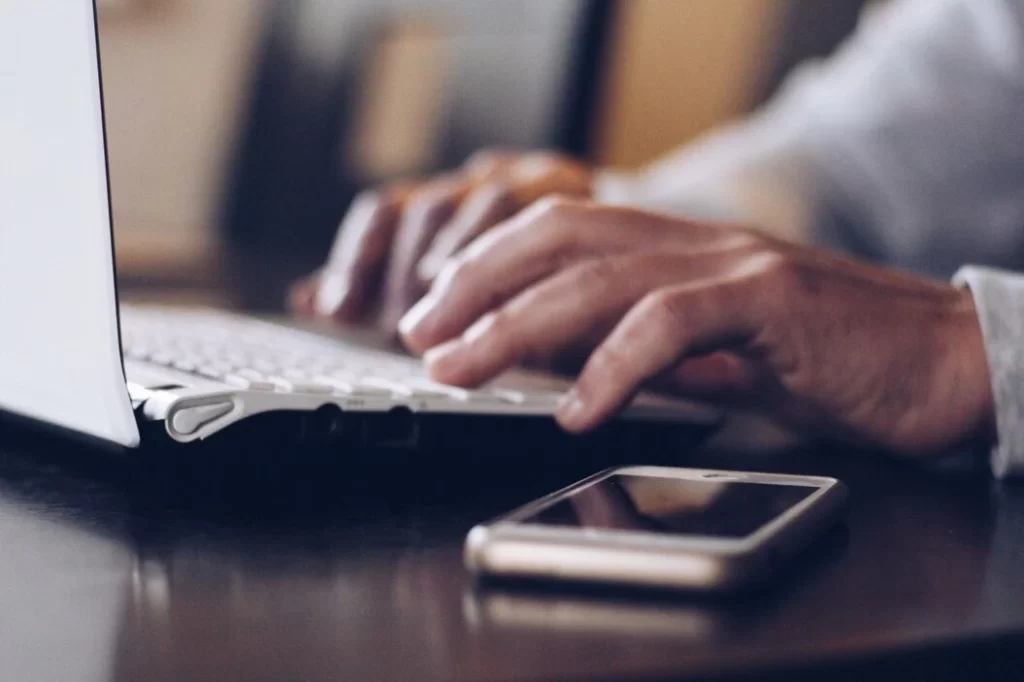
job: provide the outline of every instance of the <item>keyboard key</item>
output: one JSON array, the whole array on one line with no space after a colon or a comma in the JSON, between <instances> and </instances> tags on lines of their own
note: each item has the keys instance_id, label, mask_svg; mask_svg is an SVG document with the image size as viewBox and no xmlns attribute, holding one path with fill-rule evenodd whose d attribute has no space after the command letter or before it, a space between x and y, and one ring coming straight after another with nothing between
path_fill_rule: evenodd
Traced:
<instances>
[{"instance_id":1,"label":"keyboard key","mask_svg":"<svg viewBox=\"0 0 1024 682\"><path fill-rule=\"evenodd\" d=\"M500 413L544 413L553 410L572 381L540 373L512 372L481 389L467 389L436 383L427 376L420 361L400 354L365 348L283 327L212 311L150 310L125 307L122 312L122 333L125 359L155 372L163 371L181 381L181 373L194 375L197 386L210 384L198 376L244 390L376 398L385 409L389 400L398 403L415 400L425 410L436 404L440 410L457 411L464 405L468 412L481 405ZM161 369L158 365L175 368L176 372Z\"/></svg>"},{"instance_id":2,"label":"keyboard key","mask_svg":"<svg viewBox=\"0 0 1024 682\"><path fill-rule=\"evenodd\" d=\"M565 393L557 392L545 392L539 391L525 394L525 400L518 404L524 406L538 408L549 408L553 409L557 408Z\"/></svg>"},{"instance_id":3,"label":"keyboard key","mask_svg":"<svg viewBox=\"0 0 1024 682\"><path fill-rule=\"evenodd\" d=\"M392 391L378 387L366 386L360 385L358 381L342 379L331 376L317 376L312 380L318 383L327 386L334 392L349 396L358 397L392 397Z\"/></svg>"},{"instance_id":4,"label":"keyboard key","mask_svg":"<svg viewBox=\"0 0 1024 682\"><path fill-rule=\"evenodd\" d=\"M147 357L148 361L162 366L171 366L174 361L174 357L169 353L161 351L155 351Z\"/></svg>"},{"instance_id":5,"label":"keyboard key","mask_svg":"<svg viewBox=\"0 0 1024 682\"><path fill-rule=\"evenodd\" d=\"M522 404L527 401L527 397L523 392L510 389L496 388L486 389L493 395L506 402L512 404Z\"/></svg>"},{"instance_id":6,"label":"keyboard key","mask_svg":"<svg viewBox=\"0 0 1024 682\"><path fill-rule=\"evenodd\" d=\"M413 389L407 385L390 379L378 376L371 376L360 379L358 384L361 388L382 390L388 392L393 395L403 397L409 397L413 395Z\"/></svg>"},{"instance_id":7,"label":"keyboard key","mask_svg":"<svg viewBox=\"0 0 1024 682\"><path fill-rule=\"evenodd\" d=\"M280 376L271 376L268 381L274 386L277 391L291 393L326 394L332 393L331 387L321 383L294 379L290 379Z\"/></svg>"},{"instance_id":8,"label":"keyboard key","mask_svg":"<svg viewBox=\"0 0 1024 682\"><path fill-rule=\"evenodd\" d=\"M208 378L223 380L226 375L232 372L234 368L230 365L227 364L212 363L201 366L198 370L197 373Z\"/></svg>"},{"instance_id":9,"label":"keyboard key","mask_svg":"<svg viewBox=\"0 0 1024 682\"><path fill-rule=\"evenodd\" d=\"M254 371L267 375L275 374L280 371L280 367L275 363L265 359L258 359L250 363L250 368Z\"/></svg>"},{"instance_id":10,"label":"keyboard key","mask_svg":"<svg viewBox=\"0 0 1024 682\"><path fill-rule=\"evenodd\" d=\"M176 358L171 365L175 370L179 370L182 372L189 372L194 373L198 371L203 362L202 358L189 356L185 356Z\"/></svg>"},{"instance_id":11,"label":"keyboard key","mask_svg":"<svg viewBox=\"0 0 1024 682\"><path fill-rule=\"evenodd\" d=\"M275 384L269 381L251 378L237 374L229 374L224 377L225 383L241 389L257 391L274 391L276 388Z\"/></svg>"},{"instance_id":12,"label":"keyboard key","mask_svg":"<svg viewBox=\"0 0 1024 682\"><path fill-rule=\"evenodd\" d=\"M126 345L124 352L125 355L131 358L141 360L147 358L151 351L147 346L139 344L135 344L131 345Z\"/></svg>"},{"instance_id":13,"label":"keyboard key","mask_svg":"<svg viewBox=\"0 0 1024 682\"><path fill-rule=\"evenodd\" d=\"M470 399L474 392L458 387L441 384L427 379L417 378L406 380L405 385L412 390L413 397L422 397L439 396L461 401L466 401Z\"/></svg>"}]
</instances>

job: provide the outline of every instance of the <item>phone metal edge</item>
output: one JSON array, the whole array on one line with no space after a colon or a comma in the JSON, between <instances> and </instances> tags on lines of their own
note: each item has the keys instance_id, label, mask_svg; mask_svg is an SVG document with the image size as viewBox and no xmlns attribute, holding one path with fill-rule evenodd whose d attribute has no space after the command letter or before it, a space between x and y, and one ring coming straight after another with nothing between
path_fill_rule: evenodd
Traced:
<instances>
[{"instance_id":1,"label":"phone metal edge","mask_svg":"<svg viewBox=\"0 0 1024 682\"><path fill-rule=\"evenodd\" d=\"M809 544L817 534L836 522L849 497L844 483L831 477L659 467L620 467L607 469L522 506L502 516L474 527L466 537L464 555L466 567L474 574L484 574L638 584L663 587L710 589L739 587L773 571L772 566ZM584 532L519 523L515 521L579 490L616 474L629 473L696 480L708 473L724 474L737 480L769 484L791 484L815 487L817 491L745 538L729 539L696 536L663 538L652 534L609 531Z\"/></svg>"}]
</instances>

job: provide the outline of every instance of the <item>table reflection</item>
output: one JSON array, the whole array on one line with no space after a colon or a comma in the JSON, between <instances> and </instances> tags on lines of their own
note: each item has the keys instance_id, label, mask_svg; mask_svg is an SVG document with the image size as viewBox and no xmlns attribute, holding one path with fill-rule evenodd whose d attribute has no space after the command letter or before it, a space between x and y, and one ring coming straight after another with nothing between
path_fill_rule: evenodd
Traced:
<instances>
[{"instance_id":1,"label":"table reflection","mask_svg":"<svg viewBox=\"0 0 1024 682\"><path fill-rule=\"evenodd\" d=\"M804 556L770 591L734 601L471 584L461 564L461 541L470 526L536 496L532 489L467 499L416 501L367 489L340 495L338 486L297 469L283 478L276 469L259 488L244 477L129 473L10 447L0 453L0 575L5 618L0 639L0 679L101 681L410 679L479 680L623 676L709 670L739 661L800 660L809 650L822 657L1015 626L1020 611L1019 577L1024 574L1024 491L967 478L937 479L907 467L804 459L786 468L845 478L853 493L850 528Z\"/></svg>"}]
</instances>

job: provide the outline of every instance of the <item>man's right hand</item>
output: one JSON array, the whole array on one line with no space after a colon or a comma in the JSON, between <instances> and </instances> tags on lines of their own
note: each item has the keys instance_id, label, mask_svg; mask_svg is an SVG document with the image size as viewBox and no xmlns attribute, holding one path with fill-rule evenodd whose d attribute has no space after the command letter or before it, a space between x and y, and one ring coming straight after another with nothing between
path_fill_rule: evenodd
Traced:
<instances>
[{"instance_id":1,"label":"man's right hand","mask_svg":"<svg viewBox=\"0 0 1024 682\"><path fill-rule=\"evenodd\" d=\"M301 315L328 317L346 323L372 323L393 332L399 319L426 291L443 264L476 237L538 199L550 195L589 197L594 177L587 167L566 157L552 153L478 152L456 172L417 183L398 184L359 195L343 220L327 263L316 273L294 287L289 298L292 308Z\"/></svg>"}]
</instances>

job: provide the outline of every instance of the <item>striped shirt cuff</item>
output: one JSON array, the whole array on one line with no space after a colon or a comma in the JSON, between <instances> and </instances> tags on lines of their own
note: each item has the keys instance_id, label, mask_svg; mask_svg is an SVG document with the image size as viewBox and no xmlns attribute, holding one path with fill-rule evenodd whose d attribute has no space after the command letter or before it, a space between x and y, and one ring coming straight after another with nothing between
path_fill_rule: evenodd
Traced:
<instances>
[{"instance_id":1,"label":"striped shirt cuff","mask_svg":"<svg viewBox=\"0 0 1024 682\"><path fill-rule=\"evenodd\" d=\"M985 345L992 386L996 417L997 441L991 453L991 467L994 475L1000 478L1024 475L1024 276L994 269L975 266L965 266L958 271L952 280L955 285L968 287L975 301Z\"/></svg>"}]
</instances>

